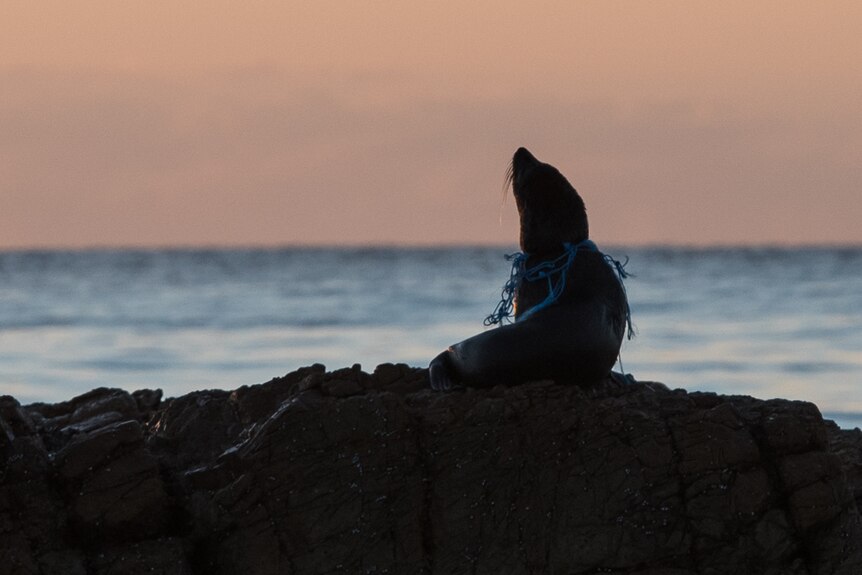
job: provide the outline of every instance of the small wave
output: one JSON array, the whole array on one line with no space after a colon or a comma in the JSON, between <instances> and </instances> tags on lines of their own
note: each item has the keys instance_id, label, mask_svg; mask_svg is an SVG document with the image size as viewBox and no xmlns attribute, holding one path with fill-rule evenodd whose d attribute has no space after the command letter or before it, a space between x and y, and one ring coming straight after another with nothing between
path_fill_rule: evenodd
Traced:
<instances>
[{"instance_id":1,"label":"small wave","mask_svg":"<svg viewBox=\"0 0 862 575\"><path fill-rule=\"evenodd\" d=\"M833 361L824 362L816 361L796 361L792 362L783 362L779 367L782 371L800 374L831 373L851 373L858 372L860 368L860 364L845 363Z\"/></svg>"}]
</instances>

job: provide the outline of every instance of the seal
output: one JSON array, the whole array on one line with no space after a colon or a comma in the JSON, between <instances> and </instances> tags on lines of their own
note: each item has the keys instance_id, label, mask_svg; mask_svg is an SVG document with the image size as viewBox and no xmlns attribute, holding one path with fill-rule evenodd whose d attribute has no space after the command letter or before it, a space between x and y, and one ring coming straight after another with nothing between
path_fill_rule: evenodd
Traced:
<instances>
[{"instance_id":1,"label":"seal","mask_svg":"<svg viewBox=\"0 0 862 575\"><path fill-rule=\"evenodd\" d=\"M548 379L588 384L607 378L618 356L630 314L622 279L625 275L621 264L600 252L590 240L585 204L577 191L557 169L537 159L523 146L514 153L508 174L519 213L521 254L517 254L508 288L511 294L507 302L506 291L498 310L485 321L501 325L453 345L432 360L429 367L431 387L436 390L447 390L458 384L479 387L501 384L513 385L530 381ZM510 310L514 312L515 323L502 325Z\"/></svg>"}]
</instances>

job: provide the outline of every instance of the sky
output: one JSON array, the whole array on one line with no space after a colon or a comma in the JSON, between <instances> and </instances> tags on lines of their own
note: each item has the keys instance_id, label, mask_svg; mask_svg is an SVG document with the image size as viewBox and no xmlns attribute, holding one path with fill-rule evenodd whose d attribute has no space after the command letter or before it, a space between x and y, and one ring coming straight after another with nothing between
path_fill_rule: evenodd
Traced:
<instances>
[{"instance_id":1,"label":"sky","mask_svg":"<svg viewBox=\"0 0 862 575\"><path fill-rule=\"evenodd\" d=\"M616 245L862 244L862 2L731 1L475 1L276 1L4 0L0 5L0 249L201 246L514 244L517 240L517 216L512 198L505 200L504 177L512 153L521 145L565 174L586 201L593 240Z\"/></svg>"}]
</instances>

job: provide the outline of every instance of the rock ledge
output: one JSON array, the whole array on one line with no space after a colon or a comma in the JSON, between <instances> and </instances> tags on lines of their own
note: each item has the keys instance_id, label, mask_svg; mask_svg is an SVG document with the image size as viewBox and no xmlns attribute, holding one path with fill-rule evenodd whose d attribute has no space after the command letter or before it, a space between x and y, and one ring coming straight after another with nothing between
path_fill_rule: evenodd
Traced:
<instances>
[{"instance_id":1,"label":"rock ledge","mask_svg":"<svg viewBox=\"0 0 862 575\"><path fill-rule=\"evenodd\" d=\"M439 394L427 390L427 371L389 363L368 374L355 367L331 372L316 364L263 384L226 391L202 391L162 401L160 391L127 392L102 388L62 403L22 406L9 395L0 399L0 574L92 574L529 573L734 574L862 574L862 432L840 430L808 403L668 390L663 384L608 381L589 387L548 382Z\"/></svg>"}]
</instances>

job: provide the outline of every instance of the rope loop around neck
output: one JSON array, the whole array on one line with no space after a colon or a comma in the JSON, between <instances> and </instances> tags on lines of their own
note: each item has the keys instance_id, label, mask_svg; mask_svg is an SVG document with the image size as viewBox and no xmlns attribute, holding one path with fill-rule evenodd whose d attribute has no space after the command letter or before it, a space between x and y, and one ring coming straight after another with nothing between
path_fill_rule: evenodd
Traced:
<instances>
[{"instance_id":1,"label":"rope loop around neck","mask_svg":"<svg viewBox=\"0 0 862 575\"><path fill-rule=\"evenodd\" d=\"M513 322L514 313L514 299L516 291L523 281L533 282L543 280L547 282L548 293L544 300L520 315L518 320L522 321L531 315L555 303L565 290L567 274L580 249L599 253L607 264L614 270L622 287L626 303L627 338L631 339L634 335L629 304L623 280L631 275L624 269L628 262L628 257L624 262L620 262L609 255L599 251L595 243L587 239L576 244L564 243L564 252L555 259L541 262L529 268L525 267L529 255L521 252L505 255L506 259L512 263L509 277L503 287L500 300L492 313L486 317L483 323L488 326Z\"/></svg>"}]
</instances>

